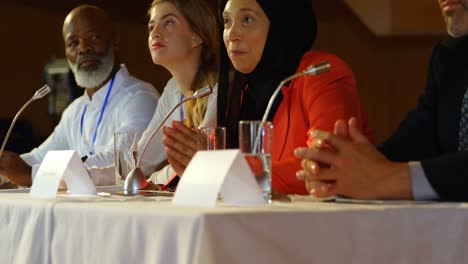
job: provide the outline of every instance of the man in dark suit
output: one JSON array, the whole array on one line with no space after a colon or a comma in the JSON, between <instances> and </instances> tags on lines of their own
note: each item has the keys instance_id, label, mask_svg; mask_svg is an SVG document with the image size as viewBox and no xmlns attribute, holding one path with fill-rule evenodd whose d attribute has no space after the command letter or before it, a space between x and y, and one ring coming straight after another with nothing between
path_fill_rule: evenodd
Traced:
<instances>
[{"instance_id":1,"label":"man in dark suit","mask_svg":"<svg viewBox=\"0 0 468 264\"><path fill-rule=\"evenodd\" d=\"M297 156L303 158L303 170L297 173L299 179L304 179L309 190L317 196L326 196L338 194L365 199L415 199L468 200L468 190L464 190L468 183L468 5L468 0L438 0L447 26L449 37L441 42L434 48L430 63L427 85L416 109L409 113L396 132L379 147L380 153L362 134L357 128L355 118L346 123L342 121L337 121L334 134L315 130L313 148L309 149L302 148L296 150ZM330 165L329 168L320 167L318 162Z\"/></svg>"}]
</instances>

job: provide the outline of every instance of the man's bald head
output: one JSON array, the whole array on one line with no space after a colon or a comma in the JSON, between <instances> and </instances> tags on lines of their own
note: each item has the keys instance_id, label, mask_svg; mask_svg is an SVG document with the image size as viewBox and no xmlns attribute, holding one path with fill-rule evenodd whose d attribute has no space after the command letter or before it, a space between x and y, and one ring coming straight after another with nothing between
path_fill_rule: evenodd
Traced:
<instances>
[{"instance_id":1,"label":"man's bald head","mask_svg":"<svg viewBox=\"0 0 468 264\"><path fill-rule=\"evenodd\" d=\"M87 88L93 88L100 87L103 83L109 79L115 64L115 53L117 46L118 39L112 22L108 14L101 9L97 7L89 5L83 5L72 10L65 19L63 26L63 35L65 46L65 52L70 65L75 75L78 85Z\"/></svg>"},{"instance_id":2,"label":"man's bald head","mask_svg":"<svg viewBox=\"0 0 468 264\"><path fill-rule=\"evenodd\" d=\"M91 21L104 30L111 34L115 34L113 23L109 15L105 11L98 7L90 5L81 5L72 10L67 16L64 21L63 28L63 33L64 37L67 32L69 31L69 27L74 25L79 21Z\"/></svg>"}]
</instances>

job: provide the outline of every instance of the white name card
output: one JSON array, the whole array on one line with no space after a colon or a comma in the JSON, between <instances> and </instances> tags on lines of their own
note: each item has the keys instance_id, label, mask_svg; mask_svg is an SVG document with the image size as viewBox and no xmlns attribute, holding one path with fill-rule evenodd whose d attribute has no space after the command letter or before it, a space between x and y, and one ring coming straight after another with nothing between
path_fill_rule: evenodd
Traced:
<instances>
[{"instance_id":1,"label":"white name card","mask_svg":"<svg viewBox=\"0 0 468 264\"><path fill-rule=\"evenodd\" d=\"M45 156L38 170L31 188L30 195L34 197L49 198L55 198L61 179L63 178L71 194L96 194L96 189L89 176L89 175L80 158L74 150L66 150L62 151L49 151Z\"/></svg>"},{"instance_id":2,"label":"white name card","mask_svg":"<svg viewBox=\"0 0 468 264\"><path fill-rule=\"evenodd\" d=\"M265 204L262 191L258 185L248 164L239 149L233 150L198 151L187 167L179 183L173 199L173 204L178 205L205 206L215 206L219 193L225 204L231 204L246 205Z\"/></svg>"}]
</instances>

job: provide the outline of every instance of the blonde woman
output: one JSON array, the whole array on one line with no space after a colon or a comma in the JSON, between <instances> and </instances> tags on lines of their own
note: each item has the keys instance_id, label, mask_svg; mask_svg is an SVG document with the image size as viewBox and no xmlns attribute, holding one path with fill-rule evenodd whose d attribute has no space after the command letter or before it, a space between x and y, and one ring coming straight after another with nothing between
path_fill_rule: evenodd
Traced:
<instances>
[{"instance_id":1,"label":"blonde woman","mask_svg":"<svg viewBox=\"0 0 468 264\"><path fill-rule=\"evenodd\" d=\"M171 116L166 124L179 121L189 128L206 127L216 127L216 105L217 59L218 46L216 16L204 0L155 0L151 5L149 12L150 19L148 25L149 36L148 43L153 62L164 67L171 73L172 77L168 82L161 97L152 121L140 140L139 148L141 151L156 127L173 106L185 98L192 95L194 91L208 86L214 88L213 94L207 97L188 102ZM141 162L143 172L146 175L154 171L155 167L165 160L165 153L161 140L162 135L159 131L149 144ZM160 183L164 182L173 174L169 166L159 173L153 175L152 180Z\"/></svg>"},{"instance_id":2,"label":"blonde woman","mask_svg":"<svg viewBox=\"0 0 468 264\"><path fill-rule=\"evenodd\" d=\"M160 98L154 115L148 127L142 135L138 145L140 164L143 173L156 183L164 183L174 174L171 166L166 166L160 170L166 159L166 155L162 139L162 131L159 131L152 137L156 128L173 107L185 98L189 97L197 90L208 86L214 89L210 96L187 102L170 116L164 125L182 125L194 133L195 128L202 127L216 127L217 75L218 49L217 26L215 14L204 0L154 0L148 11L149 16L148 29L148 44L153 62L164 67L171 73L172 77L167 83ZM95 184L100 185L112 184L111 177L114 173L113 166L105 169L97 169L90 173Z\"/></svg>"}]
</instances>

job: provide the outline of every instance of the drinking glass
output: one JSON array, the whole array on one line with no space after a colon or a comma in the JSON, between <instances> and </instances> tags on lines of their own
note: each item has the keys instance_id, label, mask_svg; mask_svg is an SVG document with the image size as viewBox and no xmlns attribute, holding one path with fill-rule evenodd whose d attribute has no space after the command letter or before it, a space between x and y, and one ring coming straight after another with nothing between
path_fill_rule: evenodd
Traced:
<instances>
[{"instance_id":1,"label":"drinking glass","mask_svg":"<svg viewBox=\"0 0 468 264\"><path fill-rule=\"evenodd\" d=\"M137 164L138 148L138 142L140 138L140 134L137 132L115 132L114 135L114 149L115 181L116 185L123 185L127 176L131 170L135 169Z\"/></svg>"},{"instance_id":2,"label":"drinking glass","mask_svg":"<svg viewBox=\"0 0 468 264\"><path fill-rule=\"evenodd\" d=\"M239 121L239 146L253 173L258 184L263 191L263 195L266 202L271 203L271 148L273 127L272 123L268 121L264 122L260 121Z\"/></svg>"},{"instance_id":3,"label":"drinking glass","mask_svg":"<svg viewBox=\"0 0 468 264\"><path fill-rule=\"evenodd\" d=\"M205 127L200 129L205 136L206 134L207 150L221 150L226 149L226 128L224 127L214 127L216 128Z\"/></svg>"}]
</instances>

